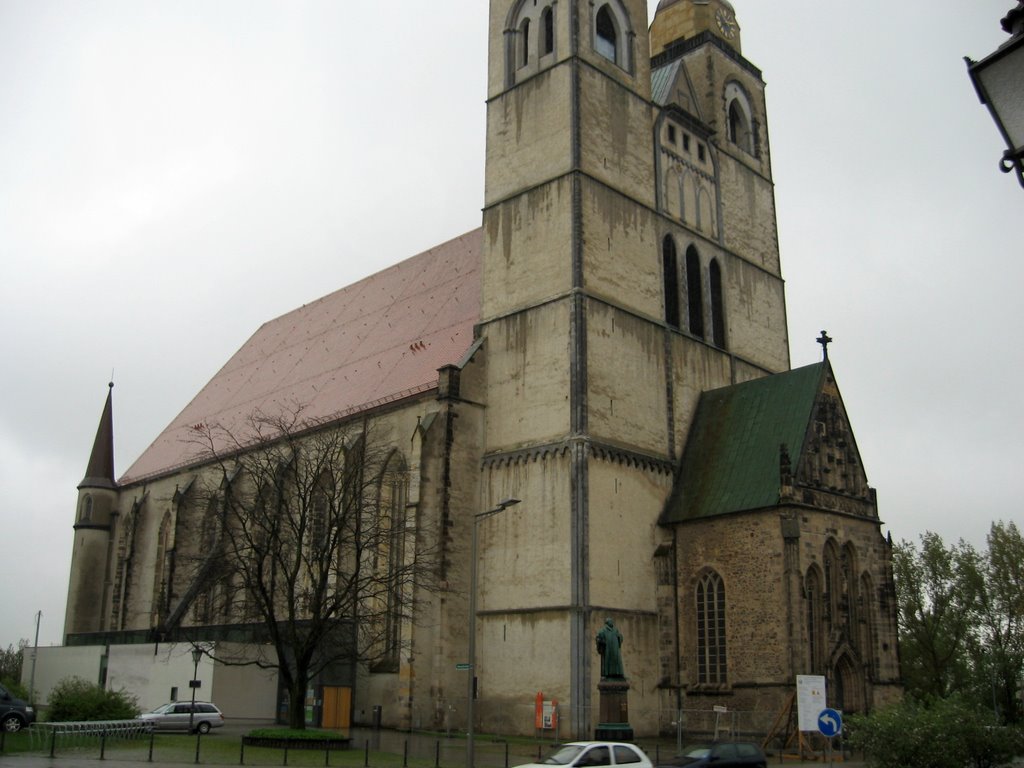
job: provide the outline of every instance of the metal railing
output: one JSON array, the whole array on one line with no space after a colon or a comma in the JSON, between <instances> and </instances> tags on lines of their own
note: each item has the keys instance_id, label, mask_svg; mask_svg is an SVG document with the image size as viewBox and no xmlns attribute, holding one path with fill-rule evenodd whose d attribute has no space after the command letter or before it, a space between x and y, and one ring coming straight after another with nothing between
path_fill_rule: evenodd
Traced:
<instances>
[{"instance_id":1,"label":"metal railing","mask_svg":"<svg viewBox=\"0 0 1024 768\"><path fill-rule=\"evenodd\" d=\"M94 746L98 741L102 756L107 740L127 740L148 737L152 731L152 723L133 719L129 720L36 723L27 729L32 750L40 750L49 749L51 758L60 750Z\"/></svg>"}]
</instances>

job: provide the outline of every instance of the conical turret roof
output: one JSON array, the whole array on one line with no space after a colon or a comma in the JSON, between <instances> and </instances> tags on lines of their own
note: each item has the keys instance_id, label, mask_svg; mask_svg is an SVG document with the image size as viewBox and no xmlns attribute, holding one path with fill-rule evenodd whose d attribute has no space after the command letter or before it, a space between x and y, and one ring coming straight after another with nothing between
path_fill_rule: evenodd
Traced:
<instances>
[{"instance_id":1,"label":"conical turret roof","mask_svg":"<svg viewBox=\"0 0 1024 768\"><path fill-rule=\"evenodd\" d=\"M108 389L108 393L96 434L85 476L77 488L104 488L113 489L117 487L114 478L113 438L112 411L112 393L113 383L111 382Z\"/></svg>"}]
</instances>

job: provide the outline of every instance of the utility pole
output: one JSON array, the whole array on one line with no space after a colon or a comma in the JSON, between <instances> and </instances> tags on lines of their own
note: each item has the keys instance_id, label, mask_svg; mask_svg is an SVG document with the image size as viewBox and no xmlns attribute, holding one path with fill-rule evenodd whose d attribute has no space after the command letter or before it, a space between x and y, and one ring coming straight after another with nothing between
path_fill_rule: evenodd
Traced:
<instances>
[{"instance_id":1,"label":"utility pole","mask_svg":"<svg viewBox=\"0 0 1024 768\"><path fill-rule=\"evenodd\" d=\"M36 662L38 653L38 644L39 630L42 612L39 610L36 616L36 626L30 677L29 702L33 707L35 705L34 696L34 682L36 666Z\"/></svg>"}]
</instances>

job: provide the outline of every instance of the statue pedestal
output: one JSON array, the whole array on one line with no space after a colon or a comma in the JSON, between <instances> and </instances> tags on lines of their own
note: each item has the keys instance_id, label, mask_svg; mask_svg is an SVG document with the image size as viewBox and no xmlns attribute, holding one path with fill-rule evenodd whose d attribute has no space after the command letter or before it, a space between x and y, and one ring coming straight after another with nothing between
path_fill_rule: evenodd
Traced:
<instances>
[{"instance_id":1,"label":"statue pedestal","mask_svg":"<svg viewBox=\"0 0 1024 768\"><path fill-rule=\"evenodd\" d=\"M627 679L602 679L598 684L600 698L599 705L599 722L595 731L595 739L607 741L632 741L634 736L628 721L628 705L627 696L630 686Z\"/></svg>"}]
</instances>

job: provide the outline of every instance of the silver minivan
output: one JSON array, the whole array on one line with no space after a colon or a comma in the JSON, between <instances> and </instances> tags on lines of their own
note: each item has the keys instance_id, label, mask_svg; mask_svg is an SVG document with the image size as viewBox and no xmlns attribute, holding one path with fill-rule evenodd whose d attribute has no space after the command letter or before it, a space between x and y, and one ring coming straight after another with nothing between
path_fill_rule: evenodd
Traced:
<instances>
[{"instance_id":1,"label":"silver minivan","mask_svg":"<svg viewBox=\"0 0 1024 768\"><path fill-rule=\"evenodd\" d=\"M150 712L139 715L139 719L150 722L155 730L174 730L193 731L202 734L207 734L213 728L224 726L224 718L220 710L213 703L205 702L170 702Z\"/></svg>"}]
</instances>

